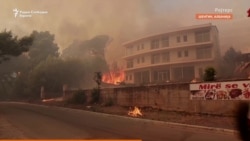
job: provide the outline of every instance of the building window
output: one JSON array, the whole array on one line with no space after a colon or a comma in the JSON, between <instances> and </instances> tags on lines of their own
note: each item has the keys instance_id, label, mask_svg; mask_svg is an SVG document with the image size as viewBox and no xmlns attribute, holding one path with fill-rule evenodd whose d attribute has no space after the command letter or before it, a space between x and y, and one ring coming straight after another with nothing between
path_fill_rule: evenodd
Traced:
<instances>
[{"instance_id":1,"label":"building window","mask_svg":"<svg viewBox=\"0 0 250 141\"><path fill-rule=\"evenodd\" d=\"M157 39L155 39L151 41L151 49L155 49L159 48L159 40Z\"/></svg>"},{"instance_id":2,"label":"building window","mask_svg":"<svg viewBox=\"0 0 250 141\"><path fill-rule=\"evenodd\" d=\"M130 74L128 75L126 75L126 81L131 81L132 79L132 75Z\"/></svg>"},{"instance_id":3,"label":"building window","mask_svg":"<svg viewBox=\"0 0 250 141\"><path fill-rule=\"evenodd\" d=\"M141 62L144 63L145 61L144 57L141 57Z\"/></svg>"},{"instance_id":4,"label":"building window","mask_svg":"<svg viewBox=\"0 0 250 141\"><path fill-rule=\"evenodd\" d=\"M151 60L152 65L153 64L160 63L160 54L153 54Z\"/></svg>"},{"instance_id":5,"label":"building window","mask_svg":"<svg viewBox=\"0 0 250 141\"><path fill-rule=\"evenodd\" d=\"M180 36L177 36L177 43L180 43L181 41L181 40Z\"/></svg>"},{"instance_id":6,"label":"building window","mask_svg":"<svg viewBox=\"0 0 250 141\"><path fill-rule=\"evenodd\" d=\"M183 37L183 41L186 42L187 42L187 35L184 35Z\"/></svg>"},{"instance_id":7,"label":"building window","mask_svg":"<svg viewBox=\"0 0 250 141\"><path fill-rule=\"evenodd\" d=\"M166 52L162 54L162 62L169 62L170 60L169 52Z\"/></svg>"},{"instance_id":8,"label":"building window","mask_svg":"<svg viewBox=\"0 0 250 141\"><path fill-rule=\"evenodd\" d=\"M207 47L201 47L196 49L196 53L197 59L203 59L212 58L212 48L209 46L205 46Z\"/></svg>"},{"instance_id":9,"label":"building window","mask_svg":"<svg viewBox=\"0 0 250 141\"><path fill-rule=\"evenodd\" d=\"M164 36L163 38L162 36L162 47L168 47L169 45L169 37L168 36Z\"/></svg>"},{"instance_id":10,"label":"building window","mask_svg":"<svg viewBox=\"0 0 250 141\"><path fill-rule=\"evenodd\" d=\"M132 80L132 75L129 75L129 80Z\"/></svg>"},{"instance_id":11,"label":"building window","mask_svg":"<svg viewBox=\"0 0 250 141\"><path fill-rule=\"evenodd\" d=\"M156 82L165 82L170 80L170 71L168 70L160 70L158 71L154 71L153 74L153 81Z\"/></svg>"},{"instance_id":12,"label":"building window","mask_svg":"<svg viewBox=\"0 0 250 141\"><path fill-rule=\"evenodd\" d=\"M195 71L193 66L186 66L188 67L183 67L183 78L181 78L185 81L190 81L194 79L195 77Z\"/></svg>"},{"instance_id":13,"label":"building window","mask_svg":"<svg viewBox=\"0 0 250 141\"><path fill-rule=\"evenodd\" d=\"M194 67L192 66L189 66L185 67L180 67L174 68L172 69L173 79L175 81L189 81L193 80L193 79L195 76Z\"/></svg>"},{"instance_id":14,"label":"building window","mask_svg":"<svg viewBox=\"0 0 250 141\"><path fill-rule=\"evenodd\" d=\"M141 49L144 49L144 44L141 44Z\"/></svg>"},{"instance_id":15,"label":"building window","mask_svg":"<svg viewBox=\"0 0 250 141\"><path fill-rule=\"evenodd\" d=\"M136 72L134 76L135 83L143 84L148 83L149 83L149 73L150 75L149 71L142 71L140 72Z\"/></svg>"},{"instance_id":16,"label":"building window","mask_svg":"<svg viewBox=\"0 0 250 141\"><path fill-rule=\"evenodd\" d=\"M137 60L137 64L144 63L145 61L144 57L138 57Z\"/></svg>"},{"instance_id":17,"label":"building window","mask_svg":"<svg viewBox=\"0 0 250 141\"><path fill-rule=\"evenodd\" d=\"M185 50L184 52L184 56L187 57L188 57L188 50Z\"/></svg>"},{"instance_id":18,"label":"building window","mask_svg":"<svg viewBox=\"0 0 250 141\"><path fill-rule=\"evenodd\" d=\"M140 58L137 58L137 64L140 64Z\"/></svg>"},{"instance_id":19,"label":"building window","mask_svg":"<svg viewBox=\"0 0 250 141\"><path fill-rule=\"evenodd\" d=\"M133 68L133 60L129 60L128 62L127 60L127 68Z\"/></svg>"},{"instance_id":20,"label":"building window","mask_svg":"<svg viewBox=\"0 0 250 141\"><path fill-rule=\"evenodd\" d=\"M202 80L203 76L203 69L201 68L199 68L199 76Z\"/></svg>"},{"instance_id":21,"label":"building window","mask_svg":"<svg viewBox=\"0 0 250 141\"><path fill-rule=\"evenodd\" d=\"M178 51L177 54L179 58L182 57L182 52L180 51Z\"/></svg>"},{"instance_id":22,"label":"building window","mask_svg":"<svg viewBox=\"0 0 250 141\"><path fill-rule=\"evenodd\" d=\"M133 46L129 46L128 48L127 46L126 55L131 55L133 52Z\"/></svg>"},{"instance_id":23,"label":"building window","mask_svg":"<svg viewBox=\"0 0 250 141\"><path fill-rule=\"evenodd\" d=\"M137 47L137 51L145 49L144 48L144 44L138 44Z\"/></svg>"},{"instance_id":24,"label":"building window","mask_svg":"<svg viewBox=\"0 0 250 141\"><path fill-rule=\"evenodd\" d=\"M195 32L195 41L198 42L205 42L210 41L210 32L208 31L198 31L200 32Z\"/></svg>"},{"instance_id":25,"label":"building window","mask_svg":"<svg viewBox=\"0 0 250 141\"><path fill-rule=\"evenodd\" d=\"M178 68L173 68L172 75L173 73L173 80L178 81L182 80L183 72L182 73L182 68L180 67Z\"/></svg>"}]
</instances>

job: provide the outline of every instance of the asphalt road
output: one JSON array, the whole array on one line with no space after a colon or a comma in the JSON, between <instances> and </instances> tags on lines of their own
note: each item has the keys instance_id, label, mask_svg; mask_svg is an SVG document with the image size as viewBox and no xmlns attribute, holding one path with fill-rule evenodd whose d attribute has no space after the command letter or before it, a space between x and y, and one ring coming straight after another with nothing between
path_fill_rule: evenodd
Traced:
<instances>
[{"instance_id":1,"label":"asphalt road","mask_svg":"<svg viewBox=\"0 0 250 141\"><path fill-rule=\"evenodd\" d=\"M220 141L224 140L229 141L240 141L235 133L227 133L219 132L197 128L193 128L180 126L175 126L162 122L126 117L116 116L104 114L90 112L65 108L45 106L10 102L0 102L0 115L6 119L12 125L24 134L25 138L30 139L141 139L144 141L211 141Z\"/></svg>"}]
</instances>

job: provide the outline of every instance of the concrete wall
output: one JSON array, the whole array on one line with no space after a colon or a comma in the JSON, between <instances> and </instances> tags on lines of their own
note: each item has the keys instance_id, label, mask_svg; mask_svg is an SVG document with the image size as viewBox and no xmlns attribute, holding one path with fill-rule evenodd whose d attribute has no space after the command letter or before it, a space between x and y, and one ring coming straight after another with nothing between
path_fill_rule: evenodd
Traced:
<instances>
[{"instance_id":1,"label":"concrete wall","mask_svg":"<svg viewBox=\"0 0 250 141\"><path fill-rule=\"evenodd\" d=\"M165 110L182 111L196 113L218 114L223 115L232 115L236 106L239 101L233 100L208 100L204 101L196 100L190 100L189 83L180 83L178 84L169 84L165 85L147 86L128 87L112 88L107 88L101 89L101 97L102 103L104 103L111 99L116 105L123 106L129 106L150 107L157 108ZM85 92L88 97L88 102L91 98L91 90L86 90ZM68 91L66 95L71 95L74 91Z\"/></svg>"}]
</instances>

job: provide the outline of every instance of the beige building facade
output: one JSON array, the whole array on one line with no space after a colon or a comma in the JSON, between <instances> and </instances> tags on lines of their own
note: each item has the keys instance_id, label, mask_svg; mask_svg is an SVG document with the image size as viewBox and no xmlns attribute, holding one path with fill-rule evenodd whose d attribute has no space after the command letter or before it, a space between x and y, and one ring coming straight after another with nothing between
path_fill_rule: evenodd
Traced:
<instances>
[{"instance_id":1,"label":"beige building facade","mask_svg":"<svg viewBox=\"0 0 250 141\"><path fill-rule=\"evenodd\" d=\"M192 80L196 78L201 79L205 69L208 67L213 67L217 68L218 62L219 57L220 59L219 38L218 31L215 25L209 24L202 24L204 25L199 25L181 28L174 30L158 34L151 35L146 37L127 42L123 44L126 50L124 58L123 58L126 63L125 76L125 83L138 84L160 83L165 82L187 82Z\"/></svg>"}]
</instances>

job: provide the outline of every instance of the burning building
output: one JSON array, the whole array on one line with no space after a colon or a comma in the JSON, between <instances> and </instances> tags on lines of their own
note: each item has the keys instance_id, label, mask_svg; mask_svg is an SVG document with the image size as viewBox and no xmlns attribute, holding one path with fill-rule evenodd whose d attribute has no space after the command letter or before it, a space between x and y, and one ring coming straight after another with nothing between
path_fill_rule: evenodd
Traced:
<instances>
[{"instance_id":1,"label":"burning building","mask_svg":"<svg viewBox=\"0 0 250 141\"><path fill-rule=\"evenodd\" d=\"M141 84L174 81L189 82L195 78L201 78L203 75L205 69L209 66L217 68L218 64L217 60L220 57L219 40L217 27L211 24L202 24L204 25L199 25L187 27L182 28L162 33L148 36L124 43L123 45L126 49L126 54L124 59L126 63L125 76L125 83Z\"/></svg>"}]
</instances>

